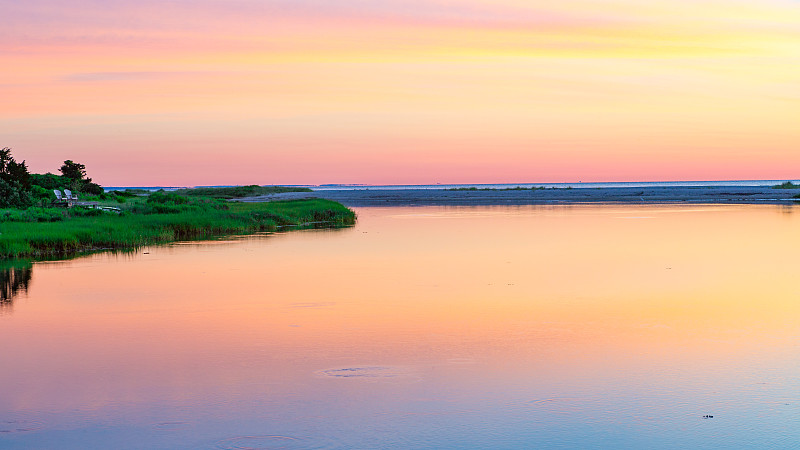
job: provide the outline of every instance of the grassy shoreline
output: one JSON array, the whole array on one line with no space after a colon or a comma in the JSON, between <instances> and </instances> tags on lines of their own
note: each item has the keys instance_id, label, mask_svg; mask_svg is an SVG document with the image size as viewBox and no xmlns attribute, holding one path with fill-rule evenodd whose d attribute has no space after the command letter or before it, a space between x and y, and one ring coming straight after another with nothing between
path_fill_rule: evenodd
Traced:
<instances>
[{"instance_id":1,"label":"grassy shoreline","mask_svg":"<svg viewBox=\"0 0 800 450\"><path fill-rule=\"evenodd\" d=\"M247 186L219 187L197 188L180 189L173 191L175 194L193 197L205 197L221 199L231 199L276 194L291 192L312 192L311 188L305 188L278 186L269 186L249 185Z\"/></svg>"},{"instance_id":2,"label":"grassy shoreline","mask_svg":"<svg viewBox=\"0 0 800 450\"><path fill-rule=\"evenodd\" d=\"M174 196L165 201L151 204L143 199L130 205L120 214L91 210L79 212L49 208L27 211L5 210L6 220L0 222L0 258L42 258L102 250L134 248L147 245L168 243L182 240L205 239L226 235L276 231L287 228L330 228L354 225L356 217L353 211L334 201L314 198L309 199L255 203L224 202L207 198L194 199L182 203L184 197ZM34 220L14 221L11 213L29 215Z\"/></svg>"}]
</instances>

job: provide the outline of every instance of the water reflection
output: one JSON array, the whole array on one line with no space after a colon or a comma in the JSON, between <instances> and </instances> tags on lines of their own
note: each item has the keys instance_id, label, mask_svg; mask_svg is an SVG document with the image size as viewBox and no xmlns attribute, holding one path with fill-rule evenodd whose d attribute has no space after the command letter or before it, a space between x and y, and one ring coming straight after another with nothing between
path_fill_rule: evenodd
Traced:
<instances>
[{"instance_id":1,"label":"water reflection","mask_svg":"<svg viewBox=\"0 0 800 450\"><path fill-rule=\"evenodd\" d=\"M4 267L0 267L0 312L6 313L10 311L14 300L20 293L27 293L32 277L32 264L29 262L4 263Z\"/></svg>"},{"instance_id":2,"label":"water reflection","mask_svg":"<svg viewBox=\"0 0 800 450\"><path fill-rule=\"evenodd\" d=\"M800 441L800 367L797 362L800 254L800 216L774 206L572 206L448 208L361 208L357 227L339 231L306 231L145 249L130 257L100 254L60 263L36 264L36 286L0 327L0 342L10 343L0 353L0 373L0 388L0 448L233 448L237 447L330 448L649 448L790 447Z\"/></svg>"}]
</instances>

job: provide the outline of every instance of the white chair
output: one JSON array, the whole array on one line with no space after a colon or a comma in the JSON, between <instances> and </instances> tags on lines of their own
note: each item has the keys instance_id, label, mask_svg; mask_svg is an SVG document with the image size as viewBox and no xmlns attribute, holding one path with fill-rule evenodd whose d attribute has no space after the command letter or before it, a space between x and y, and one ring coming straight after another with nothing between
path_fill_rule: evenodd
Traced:
<instances>
[{"instance_id":1,"label":"white chair","mask_svg":"<svg viewBox=\"0 0 800 450\"><path fill-rule=\"evenodd\" d=\"M73 194L70 190L65 189L64 192L68 206L72 206L78 199L77 194Z\"/></svg>"},{"instance_id":2,"label":"white chair","mask_svg":"<svg viewBox=\"0 0 800 450\"><path fill-rule=\"evenodd\" d=\"M64 206L68 207L72 206L72 200L69 191L65 190L66 195L62 195L61 190L53 190L54 193L57 199L53 201L52 204L60 206Z\"/></svg>"}]
</instances>

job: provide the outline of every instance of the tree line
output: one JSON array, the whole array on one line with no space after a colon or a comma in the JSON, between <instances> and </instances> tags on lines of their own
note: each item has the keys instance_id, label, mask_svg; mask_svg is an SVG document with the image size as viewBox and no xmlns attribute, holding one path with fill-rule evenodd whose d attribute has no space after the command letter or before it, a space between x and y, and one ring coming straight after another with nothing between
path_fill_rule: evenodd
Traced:
<instances>
[{"instance_id":1,"label":"tree line","mask_svg":"<svg viewBox=\"0 0 800 450\"><path fill-rule=\"evenodd\" d=\"M61 176L52 173L38 174L30 174L25 161L17 162L11 154L11 148L0 148L0 208L26 208L33 205L49 203L54 197L54 190L68 189L74 192L92 195L98 195L103 193L103 188L87 176L85 165L67 159L59 169Z\"/></svg>"}]
</instances>

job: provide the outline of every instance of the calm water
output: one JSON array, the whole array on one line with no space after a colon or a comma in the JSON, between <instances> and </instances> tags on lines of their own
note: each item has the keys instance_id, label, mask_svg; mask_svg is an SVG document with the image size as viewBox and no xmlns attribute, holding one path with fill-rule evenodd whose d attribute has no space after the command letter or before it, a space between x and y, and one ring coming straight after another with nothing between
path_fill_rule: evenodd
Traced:
<instances>
[{"instance_id":1,"label":"calm water","mask_svg":"<svg viewBox=\"0 0 800 450\"><path fill-rule=\"evenodd\" d=\"M800 209L788 206L620 206L361 208L356 228L332 231L307 231L151 248L126 256L104 254L4 271L0 327L0 448L675 448L783 448L800 446Z\"/></svg>"}]
</instances>

